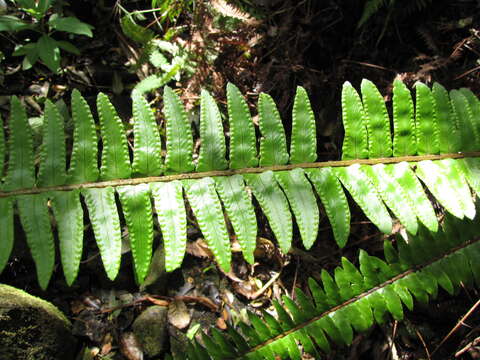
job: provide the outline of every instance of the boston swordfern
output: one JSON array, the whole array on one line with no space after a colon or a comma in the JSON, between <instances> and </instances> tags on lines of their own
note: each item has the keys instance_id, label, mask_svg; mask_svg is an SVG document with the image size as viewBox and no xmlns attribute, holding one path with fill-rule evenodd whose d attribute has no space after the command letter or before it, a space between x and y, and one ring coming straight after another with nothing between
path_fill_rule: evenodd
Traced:
<instances>
[{"instance_id":1,"label":"boston swordfern","mask_svg":"<svg viewBox=\"0 0 480 360\"><path fill-rule=\"evenodd\" d=\"M382 96L371 81L363 80L360 95L348 82L344 85L342 96L342 114L345 130L342 161L318 163L314 116L306 91L299 86L294 101L292 131L289 145L275 103L267 94L259 94L258 106L260 139L257 139L247 104L237 88L230 83L227 88L227 102L230 137L228 155L221 114L213 97L206 91L201 92L200 147L198 158L195 162L191 126L178 94L166 86L164 90L165 139L161 138L154 114L145 98L137 94L133 98L133 149L131 162L125 130L113 106L105 95L99 94L97 100L100 128L99 138L90 108L77 90L72 91L73 147L68 170L66 166L65 133L62 118L54 105L48 100L45 105L43 135L38 173L35 166L33 146L25 109L16 97L12 97L7 146L0 132L0 168L6 168L0 194L0 271L7 263L14 241L14 213L17 209L36 267L40 286L46 289L53 270L55 257L54 230L58 235L63 268L68 285L75 281L82 253L84 213L81 206L84 201L107 275L112 280L118 273L121 256L121 227L119 212L123 213L129 235L137 281L141 283L147 274L152 253L154 214L156 214L164 242L167 270L171 271L180 266L185 253L187 226L185 198L193 211L199 227L219 266L228 272L231 259L230 239L223 210L231 223L246 260L252 264L258 226L250 194L256 198L282 250L287 253L292 243L292 213L295 218L304 247L309 249L317 239L320 211L316 192L329 219L338 245L344 247L350 232L350 211L344 189L348 191L369 219L384 233L392 232L391 210L412 236L423 226L435 233L438 229L437 217L424 189L424 184L448 213L460 219L472 219L476 212L470 189L480 191L478 148L480 137L480 101L467 89L447 91L437 83L431 89L420 83L415 84L415 106L410 92L402 82L394 82L393 119L389 118ZM51 213L57 226L52 230ZM392 139L390 126L391 120L394 126ZM9 161L5 162L7 147Z\"/></svg>"}]
</instances>

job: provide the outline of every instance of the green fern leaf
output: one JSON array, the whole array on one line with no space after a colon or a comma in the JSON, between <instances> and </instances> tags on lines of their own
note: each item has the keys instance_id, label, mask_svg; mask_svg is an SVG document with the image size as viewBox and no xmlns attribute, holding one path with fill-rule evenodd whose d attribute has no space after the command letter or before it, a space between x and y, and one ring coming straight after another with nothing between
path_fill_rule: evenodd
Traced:
<instances>
[{"instance_id":1,"label":"green fern leaf","mask_svg":"<svg viewBox=\"0 0 480 360\"><path fill-rule=\"evenodd\" d=\"M379 198L377 193L373 188L370 181L362 171L360 165L353 165L345 168L335 168L334 171L335 175L339 178L342 183L362 209L367 217L383 232L389 234L392 230L392 221L387 210Z\"/></svg>"},{"instance_id":2,"label":"green fern leaf","mask_svg":"<svg viewBox=\"0 0 480 360\"><path fill-rule=\"evenodd\" d=\"M440 153L454 153L460 151L461 147L459 133L454 119L455 117L448 93L444 87L437 83L434 83L432 90L432 94L435 102L435 114L436 112L439 131L439 147Z\"/></svg>"},{"instance_id":3,"label":"green fern leaf","mask_svg":"<svg viewBox=\"0 0 480 360\"><path fill-rule=\"evenodd\" d=\"M131 168L129 156L128 147L124 126L115 109L106 95L100 92L97 97L97 108L101 127L102 145L102 156L101 161L100 176L102 180L107 180L129 178L131 175Z\"/></svg>"},{"instance_id":4,"label":"green fern leaf","mask_svg":"<svg viewBox=\"0 0 480 360\"><path fill-rule=\"evenodd\" d=\"M332 168L315 169L310 169L306 170L308 177L312 182L323 204L331 225L336 242L340 248L344 247L348 239L350 231L350 212L347 199L338 178L333 173Z\"/></svg>"},{"instance_id":5,"label":"green fern leaf","mask_svg":"<svg viewBox=\"0 0 480 360\"><path fill-rule=\"evenodd\" d=\"M292 132L290 152L290 162L293 164L297 163L314 162L317 158L316 147L317 149L316 136L316 130L315 119L306 90L302 87L297 87L297 88L292 115Z\"/></svg>"},{"instance_id":6,"label":"green fern leaf","mask_svg":"<svg viewBox=\"0 0 480 360\"><path fill-rule=\"evenodd\" d=\"M361 84L361 89L368 136L368 144L369 156L370 158L379 157L388 157L392 156L392 146L390 126L390 122L383 98L377 88L371 81L364 79Z\"/></svg>"},{"instance_id":7,"label":"green fern leaf","mask_svg":"<svg viewBox=\"0 0 480 360\"><path fill-rule=\"evenodd\" d=\"M170 87L166 86L164 89L164 112L166 120L166 134L167 140L166 145L167 153L165 163L167 173L189 172L194 170L194 165L192 160L193 148L193 141L191 129L185 110L180 99Z\"/></svg>"},{"instance_id":8,"label":"green fern leaf","mask_svg":"<svg viewBox=\"0 0 480 360\"><path fill-rule=\"evenodd\" d=\"M206 171L226 169L228 166L225 158L226 152L225 138L223 133L223 129L221 117L218 107L213 98L206 90L202 90L201 95L201 108L200 131L200 137L202 141L199 156L197 167L197 171Z\"/></svg>"},{"instance_id":9,"label":"green fern leaf","mask_svg":"<svg viewBox=\"0 0 480 360\"><path fill-rule=\"evenodd\" d=\"M472 123L473 132L475 139L477 145L480 141L480 100L475 96L471 90L464 88L458 89L467 100L472 114L470 119Z\"/></svg>"},{"instance_id":10,"label":"green fern leaf","mask_svg":"<svg viewBox=\"0 0 480 360\"><path fill-rule=\"evenodd\" d=\"M230 272L231 253L229 237L223 215L220 201L214 187L214 180L208 177L198 180L186 180L182 183L185 187L188 199L204 237L210 249L213 253L220 267L226 272Z\"/></svg>"},{"instance_id":11,"label":"green fern leaf","mask_svg":"<svg viewBox=\"0 0 480 360\"><path fill-rule=\"evenodd\" d=\"M452 187L452 185L446 178L444 171L437 162L433 162L429 160L425 160L416 164L416 173L426 185L430 191L445 209L453 215L461 219L464 217L463 207L456 192Z\"/></svg>"},{"instance_id":12,"label":"green fern leaf","mask_svg":"<svg viewBox=\"0 0 480 360\"><path fill-rule=\"evenodd\" d=\"M144 97L140 95L133 97L133 107L135 143L132 169L135 174L147 176L152 176L161 174L163 170L161 152L161 143L157 125L152 110Z\"/></svg>"},{"instance_id":13,"label":"green fern leaf","mask_svg":"<svg viewBox=\"0 0 480 360\"><path fill-rule=\"evenodd\" d=\"M38 177L38 186L48 186L61 185L66 182L66 150L65 148L63 119L60 114L57 108L51 101L47 99L45 105L43 132L43 142L40 154L41 159Z\"/></svg>"},{"instance_id":14,"label":"green fern leaf","mask_svg":"<svg viewBox=\"0 0 480 360\"><path fill-rule=\"evenodd\" d=\"M292 219L287 199L275 180L274 174L271 170L260 174L247 174L244 177L248 185L252 190L255 197L259 203L268 220L271 228L278 242L280 247L284 253L288 252L290 248L292 239Z\"/></svg>"},{"instance_id":15,"label":"green fern leaf","mask_svg":"<svg viewBox=\"0 0 480 360\"><path fill-rule=\"evenodd\" d=\"M435 212L431 203L428 199L419 180L415 174L411 169L408 163L404 162L394 164L389 164L385 166L385 171L395 180L396 184L402 188L408 202L418 218L430 231L435 232L438 230L438 221Z\"/></svg>"},{"instance_id":16,"label":"green fern leaf","mask_svg":"<svg viewBox=\"0 0 480 360\"><path fill-rule=\"evenodd\" d=\"M345 133L342 150L342 159L344 160L368 158L368 145L367 138L366 117L360 97L357 92L349 82L343 84L342 95L342 117Z\"/></svg>"},{"instance_id":17,"label":"green fern leaf","mask_svg":"<svg viewBox=\"0 0 480 360\"><path fill-rule=\"evenodd\" d=\"M369 179L375 186L382 199L400 221L411 234L416 234L417 232L418 226L415 213L410 205L407 195L403 190L385 170L385 164L378 164L373 166L362 166L362 169Z\"/></svg>"},{"instance_id":18,"label":"green fern leaf","mask_svg":"<svg viewBox=\"0 0 480 360\"><path fill-rule=\"evenodd\" d=\"M289 158L287 150L285 134L284 130L278 110L272 98L268 95L264 93L260 93L258 103L259 126L262 137L260 140L260 166L284 165L288 162Z\"/></svg>"},{"instance_id":19,"label":"green fern leaf","mask_svg":"<svg viewBox=\"0 0 480 360\"><path fill-rule=\"evenodd\" d=\"M82 191L88 210L91 223L106 273L109 279L114 280L118 272L121 258L121 236L120 223L115 202L115 193L112 187L96 188L85 189Z\"/></svg>"},{"instance_id":20,"label":"green fern leaf","mask_svg":"<svg viewBox=\"0 0 480 360\"><path fill-rule=\"evenodd\" d=\"M456 162L460 167L461 172L462 172L470 186L475 192L478 196L480 193L480 159L476 158L468 158L464 159L460 159Z\"/></svg>"},{"instance_id":21,"label":"green fern leaf","mask_svg":"<svg viewBox=\"0 0 480 360\"><path fill-rule=\"evenodd\" d=\"M236 175L229 177L214 177L217 191L224 205L227 214L232 223L235 233L240 244L245 258L250 264L254 263L253 253L256 247L257 223L253 206L244 186L244 178L240 175Z\"/></svg>"},{"instance_id":22,"label":"green fern leaf","mask_svg":"<svg viewBox=\"0 0 480 360\"><path fill-rule=\"evenodd\" d=\"M77 276L81 259L83 246L83 211L80 200L80 194L79 190L74 190L70 192L62 192L58 191L51 194L53 213L55 217L57 225L59 239L60 251L63 269L66 281L69 286L73 284Z\"/></svg>"},{"instance_id":23,"label":"green fern leaf","mask_svg":"<svg viewBox=\"0 0 480 360\"><path fill-rule=\"evenodd\" d=\"M442 168L446 176L447 181L451 184L453 190L456 192L458 200L460 203L465 216L470 219L474 218L476 213L474 204L472 198L471 192L466 180L463 175L461 168L455 160L451 159L444 159L435 163Z\"/></svg>"},{"instance_id":24,"label":"green fern leaf","mask_svg":"<svg viewBox=\"0 0 480 360\"><path fill-rule=\"evenodd\" d=\"M13 248L14 240L14 232L13 209L13 204L12 199L8 198L0 199L0 229L2 229L2 232L0 236L0 274L7 264L11 253Z\"/></svg>"},{"instance_id":25,"label":"green fern leaf","mask_svg":"<svg viewBox=\"0 0 480 360\"><path fill-rule=\"evenodd\" d=\"M433 154L439 154L439 132L435 110L435 102L431 90L424 84L420 82L415 83L416 93L416 103L415 124L416 128L417 150L418 155Z\"/></svg>"},{"instance_id":26,"label":"green fern leaf","mask_svg":"<svg viewBox=\"0 0 480 360\"><path fill-rule=\"evenodd\" d=\"M393 151L393 156L398 156L415 155L417 152L417 144L415 132L415 127L414 108L412 98L410 92L404 83L398 80L394 80L393 97L393 120L394 128ZM446 103L449 103L448 98Z\"/></svg>"},{"instance_id":27,"label":"green fern leaf","mask_svg":"<svg viewBox=\"0 0 480 360\"><path fill-rule=\"evenodd\" d=\"M181 265L185 253L187 236L187 222L183 196L183 189L180 180L166 183L155 183L151 184L151 189L158 218L163 237L165 253L165 267L167 271L173 271Z\"/></svg>"},{"instance_id":28,"label":"green fern leaf","mask_svg":"<svg viewBox=\"0 0 480 360\"><path fill-rule=\"evenodd\" d=\"M311 185L305 176L303 169L297 168L291 171L281 172L275 172L275 178L281 186L285 193L295 216L298 225L303 243L307 251L313 244L317 237L319 221L319 211L314 193Z\"/></svg>"},{"instance_id":29,"label":"green fern leaf","mask_svg":"<svg viewBox=\"0 0 480 360\"><path fill-rule=\"evenodd\" d=\"M45 290L47 287L53 271L55 258L55 250L53 236L51 228L47 205L47 198L42 194L36 194L34 195L25 195L17 198L17 204L19 211L21 222L26 235L26 239L36 266L37 276L40 287Z\"/></svg>"},{"instance_id":30,"label":"green fern leaf","mask_svg":"<svg viewBox=\"0 0 480 360\"><path fill-rule=\"evenodd\" d=\"M136 279L139 284L142 284L148 272L152 255L153 231L153 218L150 196L150 187L146 184L139 184L141 185L116 187L116 191L119 195L120 201L127 226L130 240L130 246L132 253L134 262Z\"/></svg>"},{"instance_id":31,"label":"green fern leaf","mask_svg":"<svg viewBox=\"0 0 480 360\"><path fill-rule=\"evenodd\" d=\"M237 169L255 167L258 165L255 131L249 110L246 102L239 90L234 84L227 83L227 102L229 118L230 132L230 169Z\"/></svg>"},{"instance_id":32,"label":"green fern leaf","mask_svg":"<svg viewBox=\"0 0 480 360\"><path fill-rule=\"evenodd\" d=\"M98 149L97 138L94 120L88 105L77 89L74 89L72 93L72 118L74 123L73 148L70 163L70 167L68 171L69 183L74 184L86 182L93 182L97 180L99 176L98 163L97 157Z\"/></svg>"},{"instance_id":33,"label":"green fern leaf","mask_svg":"<svg viewBox=\"0 0 480 360\"><path fill-rule=\"evenodd\" d=\"M471 110L469 101L467 99L459 90L453 90L449 93L457 122L457 127L459 130L462 147L464 150L471 151L475 150L479 141L478 135L475 130L476 130L473 125L474 123L472 110Z\"/></svg>"},{"instance_id":34,"label":"green fern leaf","mask_svg":"<svg viewBox=\"0 0 480 360\"><path fill-rule=\"evenodd\" d=\"M35 182L34 171L33 143L31 130L27 120L26 110L22 105L17 97L13 96L11 99L10 128L10 134L8 146L9 150L9 158L7 172L4 185L4 190L13 190L33 187Z\"/></svg>"}]
</instances>

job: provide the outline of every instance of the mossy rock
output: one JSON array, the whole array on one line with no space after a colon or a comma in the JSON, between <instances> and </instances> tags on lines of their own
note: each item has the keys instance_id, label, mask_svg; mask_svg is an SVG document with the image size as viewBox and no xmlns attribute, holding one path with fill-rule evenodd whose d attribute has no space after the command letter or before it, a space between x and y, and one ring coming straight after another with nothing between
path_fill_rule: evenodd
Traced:
<instances>
[{"instance_id":1,"label":"mossy rock","mask_svg":"<svg viewBox=\"0 0 480 360\"><path fill-rule=\"evenodd\" d=\"M165 342L167 334L167 319L168 307L160 306L151 306L142 312L133 323L133 331L136 337L142 345L146 355L153 357L157 356L165 351Z\"/></svg>"},{"instance_id":2,"label":"mossy rock","mask_svg":"<svg viewBox=\"0 0 480 360\"><path fill-rule=\"evenodd\" d=\"M62 312L49 302L33 296L23 291L7 285L0 284L0 359L5 360L64 360L74 359L76 339L71 335L71 324Z\"/></svg>"}]
</instances>

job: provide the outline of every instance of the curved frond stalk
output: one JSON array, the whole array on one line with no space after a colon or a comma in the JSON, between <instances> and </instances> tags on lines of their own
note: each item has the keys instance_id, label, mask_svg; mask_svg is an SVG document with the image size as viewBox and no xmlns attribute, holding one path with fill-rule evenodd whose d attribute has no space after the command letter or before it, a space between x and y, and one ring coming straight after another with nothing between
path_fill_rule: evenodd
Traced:
<instances>
[{"instance_id":1,"label":"curved frond stalk","mask_svg":"<svg viewBox=\"0 0 480 360\"><path fill-rule=\"evenodd\" d=\"M143 283L149 269L152 255L153 233L153 217L150 196L150 189L148 184L139 184L141 185L116 187L116 191L119 195L123 213L124 214L130 240L130 247L132 252L134 263L136 279L139 284Z\"/></svg>"},{"instance_id":2,"label":"curved frond stalk","mask_svg":"<svg viewBox=\"0 0 480 360\"><path fill-rule=\"evenodd\" d=\"M102 180L107 180L129 178L131 175L131 168L127 141L123 124L107 95L99 93L97 97L97 109L100 121L102 144L102 156L101 161L100 176Z\"/></svg>"},{"instance_id":3,"label":"curved frond stalk","mask_svg":"<svg viewBox=\"0 0 480 360\"><path fill-rule=\"evenodd\" d=\"M366 117L360 97L357 92L349 82L345 82L342 89L342 117L345 133L342 150L342 160L359 159L368 158L368 143L366 123Z\"/></svg>"},{"instance_id":4,"label":"curved frond stalk","mask_svg":"<svg viewBox=\"0 0 480 360\"><path fill-rule=\"evenodd\" d=\"M392 146L390 125L390 121L383 98L377 88L371 81L364 79L361 84L361 89L368 136L368 150L370 158L381 157L388 157L392 156Z\"/></svg>"},{"instance_id":5,"label":"curved frond stalk","mask_svg":"<svg viewBox=\"0 0 480 360\"><path fill-rule=\"evenodd\" d=\"M419 155L430 154L437 154L439 151L439 133L434 99L431 90L426 85L420 82L415 83L416 95L416 105L415 120L417 144L417 152Z\"/></svg>"},{"instance_id":6,"label":"curved frond stalk","mask_svg":"<svg viewBox=\"0 0 480 360\"><path fill-rule=\"evenodd\" d=\"M167 271L173 271L181 265L185 253L187 236L187 224L186 213L183 196L183 189L181 181L173 181L166 183L153 183L150 185L155 207L163 237L165 253L165 267Z\"/></svg>"},{"instance_id":7,"label":"curved frond stalk","mask_svg":"<svg viewBox=\"0 0 480 360\"><path fill-rule=\"evenodd\" d=\"M394 80L393 97L393 120L394 128L393 151L393 156L398 156L415 155L417 152L417 146L415 126L414 107L410 91L408 89L404 83L399 80ZM447 99L447 103L449 103L448 98Z\"/></svg>"},{"instance_id":8,"label":"curved frond stalk","mask_svg":"<svg viewBox=\"0 0 480 360\"><path fill-rule=\"evenodd\" d=\"M290 153L290 162L293 164L297 163L314 162L317 158L316 150L317 146L315 118L311 107L307 92L304 88L299 86L297 88L292 115L292 131Z\"/></svg>"},{"instance_id":9,"label":"curved frond stalk","mask_svg":"<svg viewBox=\"0 0 480 360\"><path fill-rule=\"evenodd\" d=\"M192 158L193 154L193 140L190 123L188 121L187 115L181 100L175 92L167 85L164 89L163 102L164 100L164 113L166 121L166 147L167 153L165 161L166 173L172 173L189 172L194 170L194 166Z\"/></svg>"},{"instance_id":10,"label":"curved frond stalk","mask_svg":"<svg viewBox=\"0 0 480 360\"><path fill-rule=\"evenodd\" d=\"M231 254L230 241L225 222L220 201L214 187L214 180L208 177L198 180L187 180L183 182L189 202L191 206L206 242L213 253L220 267L226 272L230 271Z\"/></svg>"},{"instance_id":11,"label":"curved frond stalk","mask_svg":"<svg viewBox=\"0 0 480 360\"><path fill-rule=\"evenodd\" d=\"M86 182L92 182L97 180L99 176L98 162L97 158L98 150L98 141L96 133L95 124L89 106L78 90L74 89L72 93L72 117L74 125L73 146L69 169L68 170L69 183L74 184Z\"/></svg>"},{"instance_id":12,"label":"curved frond stalk","mask_svg":"<svg viewBox=\"0 0 480 360\"><path fill-rule=\"evenodd\" d=\"M60 244L60 253L62 262L63 270L67 284L72 285L76 278L78 273L83 247L83 211L80 200L80 190L74 190L70 192L55 192L50 195L52 202L53 213L56 219L58 235Z\"/></svg>"},{"instance_id":13,"label":"curved frond stalk","mask_svg":"<svg viewBox=\"0 0 480 360\"><path fill-rule=\"evenodd\" d=\"M25 195L17 198L17 204L19 211L21 222L26 235L26 239L36 266L38 282L41 287L44 291L47 287L53 271L55 258L55 250L53 236L51 228L47 205L47 198L42 194L36 194L34 195Z\"/></svg>"},{"instance_id":14,"label":"curved frond stalk","mask_svg":"<svg viewBox=\"0 0 480 360\"><path fill-rule=\"evenodd\" d=\"M26 110L22 105L17 97L13 96L11 99L11 107L9 127L10 127L10 135L8 145L9 158L6 176L4 186L4 190L10 191L12 190L33 187L35 183L35 174L33 148L32 132L27 120Z\"/></svg>"},{"instance_id":15,"label":"curved frond stalk","mask_svg":"<svg viewBox=\"0 0 480 360\"><path fill-rule=\"evenodd\" d=\"M89 216L105 270L109 279L114 280L119 270L121 257L121 236L120 223L116 206L114 189L110 186L105 188L100 188L84 189L82 193L88 208Z\"/></svg>"},{"instance_id":16,"label":"curved frond stalk","mask_svg":"<svg viewBox=\"0 0 480 360\"><path fill-rule=\"evenodd\" d=\"M259 95L258 106L259 126L262 136L260 140L260 166L284 165L284 164L288 163L289 157L287 150L285 133L277 107L273 100L268 94L260 93Z\"/></svg>"},{"instance_id":17,"label":"curved frond stalk","mask_svg":"<svg viewBox=\"0 0 480 360\"><path fill-rule=\"evenodd\" d=\"M202 354L202 359L302 359L302 352L320 359L319 351L327 353L331 350L330 341L339 345L352 344L354 333L368 330L375 322L384 323L390 316L399 322L404 316L404 308L413 309L414 301L427 302L438 295L439 286L451 294L462 284L478 283L480 265L477 258L480 253L480 241L477 234L478 222L460 222L447 218L444 229L434 234L422 229L417 236L410 237L407 244L399 238L397 250L389 241L385 242L385 254L387 261L368 255L364 250L360 251L358 268L342 257L342 265L336 268L333 276L322 270L320 284L310 278L309 283L311 296L307 296L302 290L296 289L296 301L284 296L282 305L275 301L274 305L278 319L264 313L263 319L249 313L250 326L240 322L241 334L231 327L223 334L213 331L211 336L203 335L204 346L194 344L195 351L188 352L187 359L195 359L195 354Z\"/></svg>"},{"instance_id":18,"label":"curved frond stalk","mask_svg":"<svg viewBox=\"0 0 480 360\"><path fill-rule=\"evenodd\" d=\"M237 169L253 167L258 166L255 131L248 106L240 91L234 84L227 83L227 102L230 130L230 169Z\"/></svg>"},{"instance_id":19,"label":"curved frond stalk","mask_svg":"<svg viewBox=\"0 0 480 360\"><path fill-rule=\"evenodd\" d=\"M226 169L228 166L225 156L226 156L226 148L221 117L218 107L213 98L206 90L202 90L201 95L201 108L200 131L201 144L197 167L196 171L205 171Z\"/></svg>"},{"instance_id":20,"label":"curved frond stalk","mask_svg":"<svg viewBox=\"0 0 480 360\"><path fill-rule=\"evenodd\" d=\"M40 153L40 166L38 176L38 186L50 186L61 185L66 182L66 159L65 138L63 120L56 106L51 101L47 99L45 103L43 134L43 141Z\"/></svg>"},{"instance_id":21,"label":"curved frond stalk","mask_svg":"<svg viewBox=\"0 0 480 360\"><path fill-rule=\"evenodd\" d=\"M132 169L134 174L149 176L158 175L163 172L163 167L161 153L161 142L157 124L153 112L144 96L138 95L133 97L134 136L134 155Z\"/></svg>"}]
</instances>

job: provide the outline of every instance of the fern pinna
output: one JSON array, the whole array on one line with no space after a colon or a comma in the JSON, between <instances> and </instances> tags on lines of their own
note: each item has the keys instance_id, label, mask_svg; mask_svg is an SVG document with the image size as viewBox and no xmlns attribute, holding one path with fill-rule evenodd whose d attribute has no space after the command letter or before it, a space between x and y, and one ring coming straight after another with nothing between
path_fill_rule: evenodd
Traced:
<instances>
[{"instance_id":1,"label":"fern pinna","mask_svg":"<svg viewBox=\"0 0 480 360\"><path fill-rule=\"evenodd\" d=\"M181 100L172 89L164 87L165 138L161 138L154 114L144 96L133 95L133 151L130 155L123 125L106 95L100 93L97 99L100 133L98 139L95 122L89 107L78 91L72 92L73 149L67 170L64 123L58 109L49 101L45 103L43 134L38 171L35 166L33 144L25 109L16 97L12 97L6 153L4 135L0 132L0 166L6 169L0 194L0 270L4 268L12 249L14 232L14 211L16 207L36 266L40 286L46 289L54 267L55 251L51 214L55 220L64 272L68 284L72 284L77 274L82 253L84 215L82 208L83 198L108 278L114 279L118 273L121 256L121 227L119 212L123 213L130 240L136 278L140 284L147 274L152 252L154 212L157 216L165 247L166 268L170 271L180 266L185 252L187 223L185 201L187 199L205 239L223 270L230 269L230 240L224 215L225 211L248 262L252 263L256 243L257 225L251 194L257 199L282 250L287 253L292 243L292 212L296 220L304 246L309 249L317 238L320 212L315 193L319 196L339 246L344 246L349 236L350 212L344 189L348 191L370 220L384 233L392 232L391 211L413 236L421 225L434 232L438 229L437 217L424 189L422 182L450 214L460 219L475 217L475 208L470 188L480 191L478 149L480 133L480 102L468 89L448 91L437 83L431 89L420 82L415 85L415 106L410 92L403 83L396 80L393 93L393 141L391 137L390 120L382 95L370 81L364 80L361 86L361 97L349 83L344 84L342 96L343 119L345 130L342 161L318 163L314 116L305 90L299 86L294 102L292 130L288 152L286 137L276 105L267 94L259 94L258 106L260 139L257 139L247 104L237 88L231 84L227 86L229 134L229 150L228 155L221 114L213 97L206 90L201 93L200 148L196 162L190 124Z\"/></svg>"}]
</instances>

